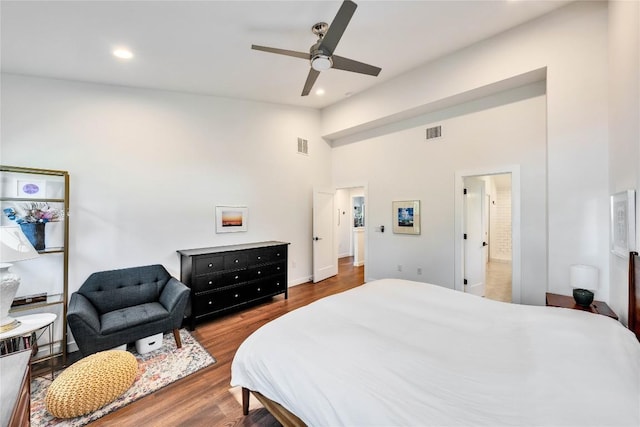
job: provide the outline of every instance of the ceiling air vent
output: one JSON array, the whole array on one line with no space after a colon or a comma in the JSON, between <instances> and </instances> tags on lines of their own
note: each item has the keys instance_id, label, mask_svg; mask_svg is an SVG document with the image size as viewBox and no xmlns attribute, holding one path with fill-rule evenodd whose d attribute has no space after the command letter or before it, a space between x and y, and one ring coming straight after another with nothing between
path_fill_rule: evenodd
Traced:
<instances>
[{"instance_id":1,"label":"ceiling air vent","mask_svg":"<svg viewBox=\"0 0 640 427\"><path fill-rule=\"evenodd\" d=\"M300 138L298 138L297 141L297 150L298 154L301 154L308 155L308 140Z\"/></svg>"},{"instance_id":2,"label":"ceiling air vent","mask_svg":"<svg viewBox=\"0 0 640 427\"><path fill-rule=\"evenodd\" d=\"M426 131L426 140L431 139L438 138L442 136L441 126L437 126L435 127L427 128Z\"/></svg>"}]
</instances>

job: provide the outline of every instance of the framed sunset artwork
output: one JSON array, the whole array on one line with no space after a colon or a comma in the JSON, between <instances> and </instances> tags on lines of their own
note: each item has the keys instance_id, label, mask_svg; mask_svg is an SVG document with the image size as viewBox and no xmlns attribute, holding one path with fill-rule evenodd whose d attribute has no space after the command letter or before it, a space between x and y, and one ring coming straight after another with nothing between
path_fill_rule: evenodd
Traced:
<instances>
[{"instance_id":1,"label":"framed sunset artwork","mask_svg":"<svg viewBox=\"0 0 640 427\"><path fill-rule=\"evenodd\" d=\"M239 232L247 231L248 213L248 208L245 206L216 206L216 233Z\"/></svg>"}]
</instances>

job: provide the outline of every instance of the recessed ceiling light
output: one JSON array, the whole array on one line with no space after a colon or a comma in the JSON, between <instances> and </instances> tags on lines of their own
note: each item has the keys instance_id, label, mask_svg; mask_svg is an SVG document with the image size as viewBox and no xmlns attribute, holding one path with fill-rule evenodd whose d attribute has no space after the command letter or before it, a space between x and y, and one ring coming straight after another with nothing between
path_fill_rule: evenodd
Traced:
<instances>
[{"instance_id":1,"label":"recessed ceiling light","mask_svg":"<svg viewBox=\"0 0 640 427\"><path fill-rule=\"evenodd\" d=\"M133 57L133 53L129 50L125 48L118 48L112 51L113 55L121 59L130 59Z\"/></svg>"},{"instance_id":2,"label":"recessed ceiling light","mask_svg":"<svg viewBox=\"0 0 640 427\"><path fill-rule=\"evenodd\" d=\"M325 94L325 90L321 88L320 88L315 91L316 95L321 96Z\"/></svg>"}]
</instances>

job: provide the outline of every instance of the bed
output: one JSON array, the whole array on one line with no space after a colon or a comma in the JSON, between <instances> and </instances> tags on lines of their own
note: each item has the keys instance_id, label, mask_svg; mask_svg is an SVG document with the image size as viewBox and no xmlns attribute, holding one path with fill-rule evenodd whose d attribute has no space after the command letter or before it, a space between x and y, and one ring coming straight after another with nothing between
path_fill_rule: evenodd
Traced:
<instances>
[{"instance_id":1,"label":"bed","mask_svg":"<svg viewBox=\"0 0 640 427\"><path fill-rule=\"evenodd\" d=\"M384 278L323 299L274 320L257 330L239 347L232 364L232 386L242 386L246 415L250 390L284 425L335 426L500 426L640 426L640 344L633 332L609 317L568 309L508 304L489 300L426 283ZM636 256L630 258L630 287L635 285L635 273L631 273Z\"/></svg>"}]
</instances>

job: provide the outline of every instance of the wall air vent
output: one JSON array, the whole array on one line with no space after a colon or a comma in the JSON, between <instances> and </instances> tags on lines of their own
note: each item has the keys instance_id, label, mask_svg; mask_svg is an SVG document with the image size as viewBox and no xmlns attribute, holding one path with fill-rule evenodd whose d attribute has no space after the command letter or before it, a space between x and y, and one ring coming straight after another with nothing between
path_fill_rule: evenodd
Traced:
<instances>
[{"instance_id":1,"label":"wall air vent","mask_svg":"<svg viewBox=\"0 0 640 427\"><path fill-rule=\"evenodd\" d=\"M426 139L431 139L438 138L442 136L442 133L441 126L437 126L435 127L427 128L426 131Z\"/></svg>"},{"instance_id":2,"label":"wall air vent","mask_svg":"<svg viewBox=\"0 0 640 427\"><path fill-rule=\"evenodd\" d=\"M302 138L298 138L297 141L297 150L298 154L301 154L308 155L308 140Z\"/></svg>"}]
</instances>

